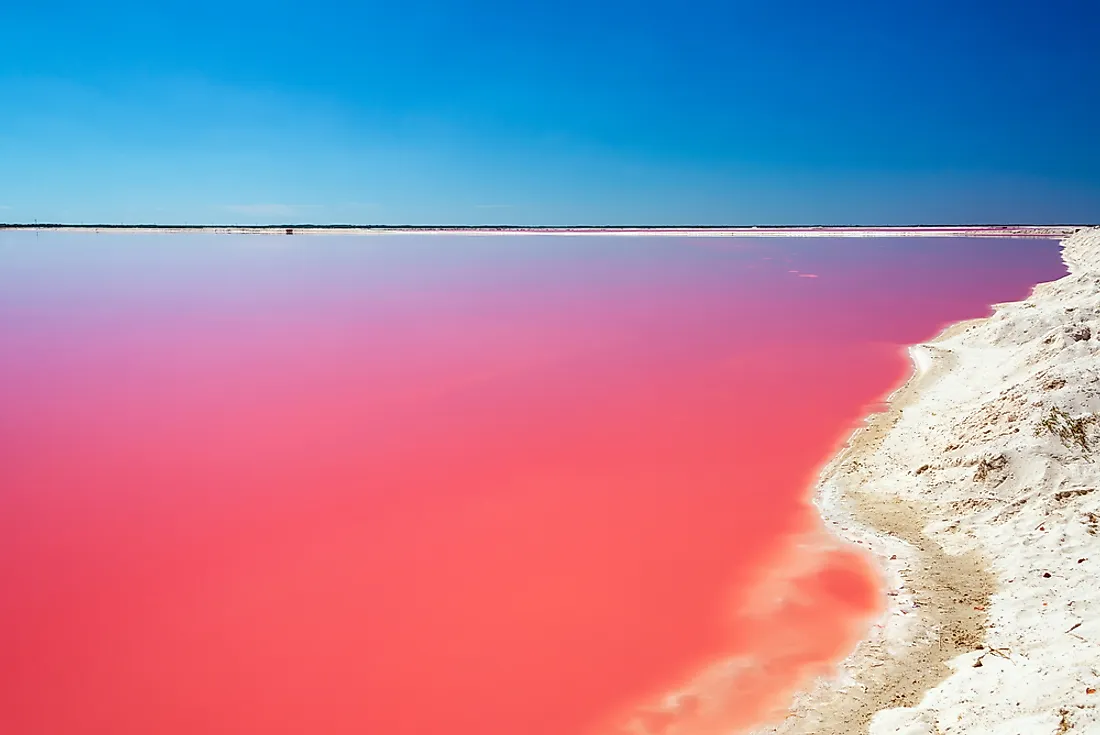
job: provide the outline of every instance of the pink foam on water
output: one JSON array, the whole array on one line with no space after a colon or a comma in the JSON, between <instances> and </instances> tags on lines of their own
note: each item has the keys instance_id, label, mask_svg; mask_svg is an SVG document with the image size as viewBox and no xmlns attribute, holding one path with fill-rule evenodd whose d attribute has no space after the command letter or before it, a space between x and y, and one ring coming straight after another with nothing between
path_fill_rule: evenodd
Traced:
<instances>
[{"instance_id":1,"label":"pink foam on water","mask_svg":"<svg viewBox=\"0 0 1100 735\"><path fill-rule=\"evenodd\" d=\"M0 243L0 729L12 735L254 733L420 735L581 735L626 732L705 735L765 718L802 677L845 654L881 605L872 566L855 550L835 545L799 546L818 526L805 500L817 471L871 406L902 380L908 368L901 346L930 337L947 322L986 314L990 303L1022 297L1033 283L1063 274L1054 242L972 240L778 240L639 238L158 238L7 234Z\"/></svg>"}]
</instances>

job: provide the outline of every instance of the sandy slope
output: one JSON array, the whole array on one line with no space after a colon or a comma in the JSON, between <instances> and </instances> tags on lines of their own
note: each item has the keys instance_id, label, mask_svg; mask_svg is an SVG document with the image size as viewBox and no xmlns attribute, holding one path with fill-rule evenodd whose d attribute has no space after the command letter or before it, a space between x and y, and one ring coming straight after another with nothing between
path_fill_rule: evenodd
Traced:
<instances>
[{"instance_id":1,"label":"sandy slope","mask_svg":"<svg viewBox=\"0 0 1100 735\"><path fill-rule=\"evenodd\" d=\"M1072 272L1062 280L1038 286L1026 301L998 306L993 317L956 325L931 343L912 348L917 374L894 396L888 412L874 416L824 472L815 500L834 533L870 548L882 561L891 605L868 639L842 664L838 677L801 696L783 724L761 732L798 733L949 734L1100 733L1100 543L1100 423L1085 423L1083 437L1089 448L1064 443L1042 423L1056 408L1074 419L1100 413L1100 229L1082 230L1064 241L1063 257Z\"/></svg>"}]
</instances>

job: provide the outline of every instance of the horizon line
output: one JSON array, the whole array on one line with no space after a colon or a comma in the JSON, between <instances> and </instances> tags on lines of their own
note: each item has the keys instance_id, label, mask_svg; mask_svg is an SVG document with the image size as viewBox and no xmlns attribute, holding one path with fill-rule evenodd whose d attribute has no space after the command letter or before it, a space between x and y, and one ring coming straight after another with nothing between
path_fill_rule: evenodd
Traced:
<instances>
[{"instance_id":1,"label":"horizon line","mask_svg":"<svg viewBox=\"0 0 1100 735\"><path fill-rule=\"evenodd\" d=\"M137 223L133 224L40 222L0 222L0 230L54 230L63 229L86 230L169 230L197 231L216 230L251 231L290 231L299 230L303 232L331 230L342 231L482 231L559 232L592 231L740 232L777 231L960 231L1065 231L1069 233L1078 229L1098 226L1098 223L979 223L957 224L949 223L927 224L803 224L703 225L590 224L550 225L483 224L475 225L443 224L363 224L341 223L296 223L292 222L260 224L223 223L183 224Z\"/></svg>"}]
</instances>

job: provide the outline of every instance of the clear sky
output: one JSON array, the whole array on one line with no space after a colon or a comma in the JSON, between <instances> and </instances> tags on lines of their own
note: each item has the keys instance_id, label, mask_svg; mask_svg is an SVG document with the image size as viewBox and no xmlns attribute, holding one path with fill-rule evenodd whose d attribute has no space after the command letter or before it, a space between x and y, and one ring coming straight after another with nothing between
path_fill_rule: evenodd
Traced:
<instances>
[{"instance_id":1,"label":"clear sky","mask_svg":"<svg viewBox=\"0 0 1100 735\"><path fill-rule=\"evenodd\" d=\"M334 222L408 224L728 224L1042 222L1100 222L1100 5L1093 0L928 0L921 2L570 0L540 3L494 0L289 1L4 0L0 13L0 221L211 223Z\"/></svg>"}]
</instances>

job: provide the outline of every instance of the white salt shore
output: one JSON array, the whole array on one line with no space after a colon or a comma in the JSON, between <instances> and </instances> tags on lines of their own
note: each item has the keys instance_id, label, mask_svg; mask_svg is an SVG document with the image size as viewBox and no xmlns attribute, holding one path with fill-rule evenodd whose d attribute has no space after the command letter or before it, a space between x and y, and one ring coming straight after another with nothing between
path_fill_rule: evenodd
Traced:
<instances>
[{"instance_id":1,"label":"white salt shore","mask_svg":"<svg viewBox=\"0 0 1100 735\"><path fill-rule=\"evenodd\" d=\"M1069 276L1038 286L1025 301L998 305L992 317L953 326L933 342L912 348L914 377L892 397L889 411L873 416L824 471L815 499L828 528L841 537L864 545L881 561L889 604L869 636L831 677L800 696L784 721L759 733L869 733L873 735L1023 734L1100 733L1100 445L1100 422L1089 418L1100 413L1100 228L1080 230L1062 242Z\"/></svg>"}]
</instances>

